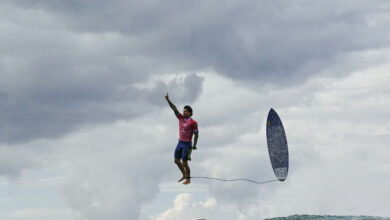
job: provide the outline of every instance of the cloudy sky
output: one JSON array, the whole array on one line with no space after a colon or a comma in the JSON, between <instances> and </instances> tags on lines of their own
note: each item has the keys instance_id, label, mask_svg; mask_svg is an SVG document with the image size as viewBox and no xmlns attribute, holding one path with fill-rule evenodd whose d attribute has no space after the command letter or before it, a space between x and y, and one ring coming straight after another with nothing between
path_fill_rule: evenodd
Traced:
<instances>
[{"instance_id":1,"label":"cloudy sky","mask_svg":"<svg viewBox=\"0 0 390 220\"><path fill-rule=\"evenodd\" d=\"M361 1L257 0L194 1L172 0L129 1L77 0L0 0L0 219L17 220L83 220L130 219L153 220L184 219L256 219L297 214L317 214L390 216L390 161L390 33L390 2L386 0ZM194 108L193 118L198 121L200 132L198 150L193 152L191 166L193 175L223 178L248 178L260 181L275 179L267 152L265 134L265 119L270 108L274 108L282 119L286 130L290 154L290 172L286 181L260 185L243 182L219 182L196 178L188 187L176 182L180 175L172 159L178 136L178 122L163 97L167 92L180 110L186 103Z\"/></svg>"}]
</instances>

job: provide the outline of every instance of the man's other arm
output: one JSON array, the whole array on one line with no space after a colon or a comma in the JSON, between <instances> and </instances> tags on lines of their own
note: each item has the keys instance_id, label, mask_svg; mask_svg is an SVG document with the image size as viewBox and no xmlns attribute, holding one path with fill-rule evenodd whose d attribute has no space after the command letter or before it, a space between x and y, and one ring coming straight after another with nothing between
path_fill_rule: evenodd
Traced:
<instances>
[{"instance_id":1,"label":"man's other arm","mask_svg":"<svg viewBox=\"0 0 390 220\"><path fill-rule=\"evenodd\" d=\"M195 131L197 132L194 132L194 140L193 149L196 150L197 148L197 144L199 135L199 131Z\"/></svg>"}]
</instances>

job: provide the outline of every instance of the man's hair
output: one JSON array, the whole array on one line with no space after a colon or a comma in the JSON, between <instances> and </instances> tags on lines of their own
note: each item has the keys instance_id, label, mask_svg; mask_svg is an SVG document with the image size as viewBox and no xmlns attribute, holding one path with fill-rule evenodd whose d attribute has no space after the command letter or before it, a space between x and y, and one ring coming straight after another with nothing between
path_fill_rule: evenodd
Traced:
<instances>
[{"instance_id":1,"label":"man's hair","mask_svg":"<svg viewBox=\"0 0 390 220\"><path fill-rule=\"evenodd\" d=\"M188 105L187 105L183 107L185 108L183 109L186 109L190 114L192 117L193 112L192 108Z\"/></svg>"}]
</instances>

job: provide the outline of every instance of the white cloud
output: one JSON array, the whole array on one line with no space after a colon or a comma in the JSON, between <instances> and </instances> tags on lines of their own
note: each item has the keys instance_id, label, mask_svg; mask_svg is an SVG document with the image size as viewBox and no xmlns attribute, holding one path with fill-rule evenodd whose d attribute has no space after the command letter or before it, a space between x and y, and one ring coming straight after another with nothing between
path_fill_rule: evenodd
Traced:
<instances>
[{"instance_id":1,"label":"white cloud","mask_svg":"<svg viewBox=\"0 0 390 220\"><path fill-rule=\"evenodd\" d=\"M306 105L299 105L281 109L282 114L287 116L284 121L288 136L290 155L290 175L286 183L280 185L271 197L261 199L262 203L269 209L269 216L279 216L299 213L316 214L362 215L389 216L389 210L384 206L390 202L387 186L390 182L387 173L389 173L389 162L385 159L390 156L386 148L390 135L390 125L388 109L390 108L389 75L387 71L390 67L388 63L383 63L369 68L352 73L347 77L323 81L323 89L316 91L311 101ZM383 51L382 55L386 57L388 52Z\"/></svg>"},{"instance_id":2,"label":"white cloud","mask_svg":"<svg viewBox=\"0 0 390 220\"><path fill-rule=\"evenodd\" d=\"M184 219L212 219L216 217L213 213L218 209L218 203L214 198L210 198L203 202L196 202L191 194L186 193L182 193L177 195L174 201L174 206L163 213L153 217L151 219L158 220Z\"/></svg>"},{"instance_id":3,"label":"white cloud","mask_svg":"<svg viewBox=\"0 0 390 220\"><path fill-rule=\"evenodd\" d=\"M155 113L148 117L131 121L120 121L116 123L87 129L82 132L73 134L58 142L58 155L62 161L64 169L69 172L69 176L62 185L63 193L70 206L83 217L89 219L105 219L113 217L117 219L137 219L142 205L156 196L159 191L158 186L162 178L172 170L169 165L173 164L171 155L167 153L169 148L169 143L156 137L167 135L166 127Z\"/></svg>"},{"instance_id":4,"label":"white cloud","mask_svg":"<svg viewBox=\"0 0 390 220\"><path fill-rule=\"evenodd\" d=\"M389 171L388 154L386 148L390 135L390 127L387 110L390 106L389 88L390 76L387 72L390 64L377 61L386 59L378 55L371 67L354 72L348 76L340 78L322 76L313 78L303 85L294 87L269 90L265 93L254 93L252 88L238 84L217 75L206 75L203 94L194 105L202 106L195 117L201 122L205 122L201 130L199 151L195 152L193 164L193 175L227 178L232 177L242 177L266 180L273 177L265 145L264 120L268 107L275 107L284 122L290 148L290 174L286 182L257 186L246 183L228 183L194 179L193 182L207 184L211 193L217 200L226 201L238 208L236 218L251 219L305 213L311 214L370 215L390 216L385 206L389 201L387 186L390 182L386 175ZM376 51L386 57L388 51ZM361 200L370 202L361 208ZM361 53L363 63L367 54Z\"/></svg>"}]
</instances>

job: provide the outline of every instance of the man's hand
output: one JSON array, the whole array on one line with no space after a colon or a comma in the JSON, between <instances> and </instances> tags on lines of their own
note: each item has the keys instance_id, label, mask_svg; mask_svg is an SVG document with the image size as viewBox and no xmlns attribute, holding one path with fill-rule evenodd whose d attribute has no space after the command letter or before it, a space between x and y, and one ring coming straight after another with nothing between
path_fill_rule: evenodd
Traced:
<instances>
[{"instance_id":1,"label":"man's hand","mask_svg":"<svg viewBox=\"0 0 390 220\"><path fill-rule=\"evenodd\" d=\"M196 145L193 145L192 149L195 150L197 149Z\"/></svg>"},{"instance_id":2,"label":"man's hand","mask_svg":"<svg viewBox=\"0 0 390 220\"><path fill-rule=\"evenodd\" d=\"M167 101L169 100L168 91L165 97Z\"/></svg>"}]
</instances>

